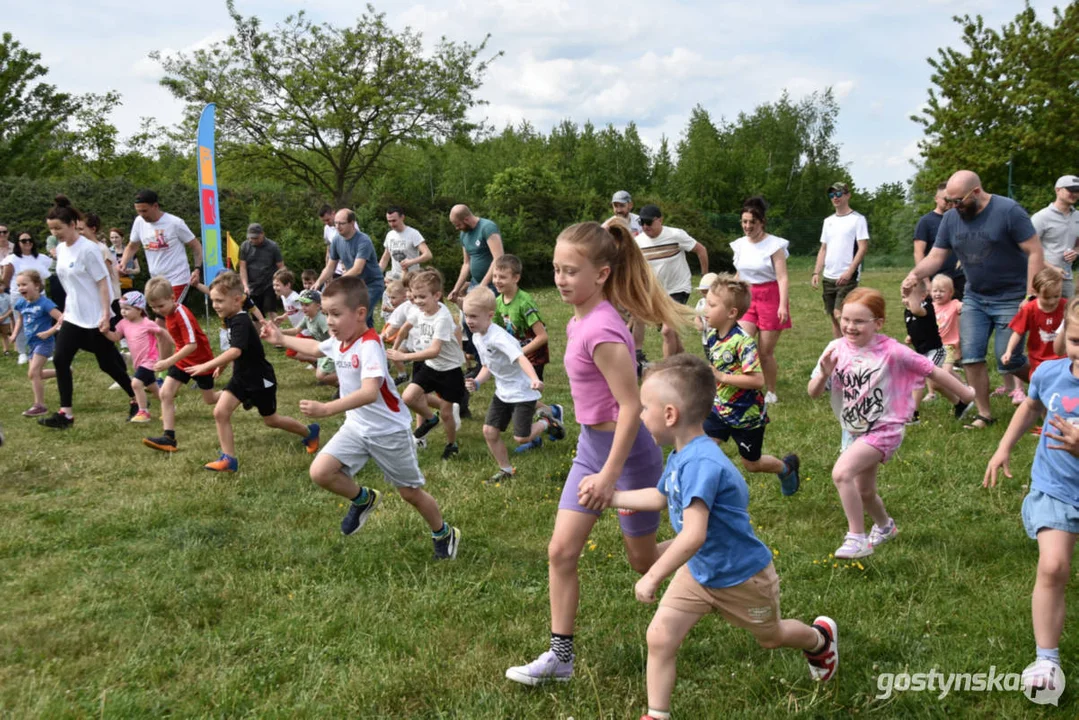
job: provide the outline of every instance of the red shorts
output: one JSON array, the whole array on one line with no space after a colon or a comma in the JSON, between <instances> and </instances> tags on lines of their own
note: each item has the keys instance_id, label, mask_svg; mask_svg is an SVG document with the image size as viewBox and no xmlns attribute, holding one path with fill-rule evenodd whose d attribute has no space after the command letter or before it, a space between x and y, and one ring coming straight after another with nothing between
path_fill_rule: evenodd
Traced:
<instances>
[{"instance_id":1,"label":"red shorts","mask_svg":"<svg viewBox=\"0 0 1079 720\"><path fill-rule=\"evenodd\" d=\"M750 285L752 299L750 307L740 320L753 324L761 330L774 331L790 329L792 325L789 314L789 301L788 305L788 317L784 323L780 323L777 315L779 308L779 285L777 280L767 283Z\"/></svg>"},{"instance_id":2,"label":"red shorts","mask_svg":"<svg viewBox=\"0 0 1079 720\"><path fill-rule=\"evenodd\" d=\"M172 286L174 301L178 303L180 302L181 298L189 289L190 285L185 284L183 285L176 285Z\"/></svg>"}]
</instances>

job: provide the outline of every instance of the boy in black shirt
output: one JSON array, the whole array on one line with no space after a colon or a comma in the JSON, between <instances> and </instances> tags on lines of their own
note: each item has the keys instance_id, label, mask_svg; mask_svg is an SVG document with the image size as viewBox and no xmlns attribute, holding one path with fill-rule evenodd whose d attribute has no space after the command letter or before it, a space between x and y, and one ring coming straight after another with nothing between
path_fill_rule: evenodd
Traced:
<instances>
[{"instance_id":1,"label":"boy in black shirt","mask_svg":"<svg viewBox=\"0 0 1079 720\"><path fill-rule=\"evenodd\" d=\"M240 277L235 272L227 271L219 274L210 285L210 297L215 311L222 319L228 334L229 348L211 360L188 371L196 376L213 370L216 376L225 365L233 361L233 375L215 406L214 414L221 450L219 459L204 465L205 469L220 472L234 472L238 469L231 416L242 403L245 409L255 406L267 426L282 429L300 436L309 454L315 453L319 446L319 427L317 423L306 426L293 418L276 414L276 379L272 365L267 361L257 328L243 308L245 297Z\"/></svg>"},{"instance_id":2,"label":"boy in black shirt","mask_svg":"<svg viewBox=\"0 0 1079 720\"><path fill-rule=\"evenodd\" d=\"M939 333L934 306L928 292L928 281L924 279L903 295L904 319L908 335L907 341L917 352L933 362L935 366L942 367L946 356L946 352ZM935 388L953 403L955 418L960 419L974 404L963 402L943 388ZM919 407L926 394L926 387L914 390L915 409L912 417L907 424L911 425L920 423Z\"/></svg>"}]
</instances>

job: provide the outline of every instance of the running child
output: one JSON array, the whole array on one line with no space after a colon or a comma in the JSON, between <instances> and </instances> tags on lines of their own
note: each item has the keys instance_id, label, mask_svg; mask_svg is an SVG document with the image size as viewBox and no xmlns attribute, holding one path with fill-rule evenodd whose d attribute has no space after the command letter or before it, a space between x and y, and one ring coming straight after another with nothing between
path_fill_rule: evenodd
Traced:
<instances>
[{"instance_id":1,"label":"running child","mask_svg":"<svg viewBox=\"0 0 1079 720\"><path fill-rule=\"evenodd\" d=\"M414 307L400 331L392 349L385 353L391 361L414 362L412 380L404 391L403 398L410 409L419 415L420 422L414 432L414 438L422 439L440 422L440 415L429 408L427 393L437 393L441 400L441 415L450 418L444 425L447 443L442 454L442 460L448 460L459 453L456 437L460 424L460 407L464 404L467 393L461 368L464 356L454 319L445 305L441 303L443 282L441 274L432 269L415 274L410 283ZM411 338L412 352L405 352L399 349L406 338Z\"/></svg>"},{"instance_id":2,"label":"running child","mask_svg":"<svg viewBox=\"0 0 1079 720\"><path fill-rule=\"evenodd\" d=\"M1012 333L1005 351L1001 358L1002 363L1008 363L1025 335L1030 378L1042 362L1061 357L1054 351L1054 341L1063 322L1067 301L1062 297L1063 279L1056 269L1051 267L1044 269L1035 275L1032 284L1037 297L1023 304L1009 324Z\"/></svg>"},{"instance_id":3,"label":"running child","mask_svg":"<svg viewBox=\"0 0 1079 720\"><path fill-rule=\"evenodd\" d=\"M6 357L10 352L11 348L16 344L11 331L15 321L15 313L13 307L10 289L7 285L0 282L0 341L3 347L3 353Z\"/></svg>"},{"instance_id":4,"label":"running child","mask_svg":"<svg viewBox=\"0 0 1079 720\"><path fill-rule=\"evenodd\" d=\"M385 326L395 309L401 305L406 299L406 289L404 283L399 279L388 282L382 301L380 312L383 326Z\"/></svg>"},{"instance_id":5,"label":"running child","mask_svg":"<svg viewBox=\"0 0 1079 720\"><path fill-rule=\"evenodd\" d=\"M834 465L832 474L848 523L848 531L842 544L833 554L840 559L860 558L873 554L874 549L894 538L899 532L877 492L877 474L881 465L889 460L902 442L905 426L913 411L913 389L923 383L926 377L964 402L973 402L974 390L964 385L922 355L880 332L885 322L885 299L878 290L860 287L849 293L842 305L839 322L843 337L834 340L827 345L819 361L822 370L809 381L808 392L811 397L821 396L827 382L831 381L831 404L841 426L853 439ZM867 538L864 517L867 511L874 523Z\"/></svg>"},{"instance_id":6,"label":"running child","mask_svg":"<svg viewBox=\"0 0 1079 720\"><path fill-rule=\"evenodd\" d=\"M281 298L284 309L284 315L273 318L273 322L280 326L284 324L286 317L292 327L297 327L303 319L303 313L299 301L299 293L292 288L295 283L295 276L290 270L283 268L276 271L273 276L272 285L273 292Z\"/></svg>"},{"instance_id":7,"label":"running child","mask_svg":"<svg viewBox=\"0 0 1079 720\"><path fill-rule=\"evenodd\" d=\"M715 389L709 394L714 397L713 409L704 421L704 432L711 438L721 443L733 438L745 469L750 472L777 474L783 496L792 496L800 487L800 460L797 454L788 454L781 460L773 456L762 454L763 442L768 418L764 392L765 382L755 340L741 328L738 321L752 305L751 285L727 273L716 276L706 296L706 324L709 328L705 351L713 370Z\"/></svg>"},{"instance_id":8,"label":"running child","mask_svg":"<svg viewBox=\"0 0 1079 720\"><path fill-rule=\"evenodd\" d=\"M229 349L217 356L190 369L190 373L197 376L206 373L214 373L230 363L233 367L232 377L218 399L213 413L221 450L219 458L204 465L205 470L220 472L237 472L238 464L231 416L241 404L247 409L255 407L266 426L283 430L299 436L308 453L313 454L318 450L320 427L317 423L306 426L293 418L278 414L276 397L277 383L273 367L266 359L259 333L251 319L243 309L245 294L241 277L230 270L218 274L210 285L210 297L215 311L221 318L228 332Z\"/></svg>"},{"instance_id":9,"label":"running child","mask_svg":"<svg viewBox=\"0 0 1079 720\"><path fill-rule=\"evenodd\" d=\"M552 537L548 546L551 619L549 648L533 662L506 670L506 678L528 685L572 679L574 663L574 629L579 597L578 561L585 544L602 511L610 505L614 491L653 488L663 469L662 452L640 421L641 405L636 376L635 346L620 309L642 322L678 328L689 323L689 310L677 305L662 289L627 226L617 221L606 229L597 223L578 223L563 230L557 238L553 256L555 281L563 301L573 306L574 316L567 325L567 343L564 362L580 432L573 464L562 491ZM655 537L660 520L658 511L618 513L629 563L636 572L645 573L659 555Z\"/></svg>"},{"instance_id":10,"label":"running child","mask_svg":"<svg viewBox=\"0 0 1079 720\"><path fill-rule=\"evenodd\" d=\"M176 302L171 285L164 276L155 276L148 281L144 289L146 301L155 314L165 319L166 330L176 350L173 354L159 360L152 366L155 373L167 371L167 375L159 392L163 430L163 436L143 438L143 445L166 452L175 452L178 448L175 429L176 394L194 378L205 405L216 405L219 395L214 389L215 374L211 371L202 373L192 373L193 368L214 358L209 342L196 317L187 307Z\"/></svg>"},{"instance_id":11,"label":"running child","mask_svg":"<svg viewBox=\"0 0 1079 720\"><path fill-rule=\"evenodd\" d=\"M411 280L415 273L406 272L399 281L404 289L405 293L404 298L394 309L384 324L381 332L381 336L384 346L393 347L400 331L406 322L409 313L414 307L410 288ZM395 373L394 378L395 385L400 385L408 382L409 378L406 367L403 362L396 361L391 364ZM411 350L411 345L406 341L402 346L403 350L407 352Z\"/></svg>"},{"instance_id":12,"label":"running child","mask_svg":"<svg viewBox=\"0 0 1079 720\"><path fill-rule=\"evenodd\" d=\"M706 316L707 306L707 297L712 285L718 276L717 273L710 272L701 277L700 281L697 288L701 295L694 308L694 325L701 334L701 342L707 356L708 347L708 336L711 330L707 322Z\"/></svg>"},{"instance_id":13,"label":"running child","mask_svg":"<svg viewBox=\"0 0 1079 720\"><path fill-rule=\"evenodd\" d=\"M34 404L22 413L26 418L47 415L44 390L44 380L55 377L55 371L44 367L48 359L53 355L55 348L55 336L62 325L62 314L55 304L44 294L44 284L37 270L28 269L19 272L15 279L19 295L14 304L14 309L17 313L14 328L10 335L12 343L25 330L29 360L28 374L34 397Z\"/></svg>"},{"instance_id":14,"label":"running child","mask_svg":"<svg viewBox=\"0 0 1079 720\"><path fill-rule=\"evenodd\" d=\"M660 583L674 574L647 630L647 680L648 712L641 720L670 719L671 697L676 677L677 652L691 629L707 614L718 611L733 625L747 629L763 649L788 647L803 650L812 679L823 683L833 678L839 663L837 624L830 617L818 616L810 626L798 620L780 618L779 581L769 549L755 536L748 511L749 491L745 481L722 451L704 433L702 425L711 410L712 368L699 357L681 353L649 367L641 391L641 420L659 446L674 446L657 487L613 493L611 506L638 511L658 511L666 507L676 536L635 586L635 596L642 603L654 603Z\"/></svg>"},{"instance_id":15,"label":"running child","mask_svg":"<svg viewBox=\"0 0 1079 720\"><path fill-rule=\"evenodd\" d=\"M277 327L265 324L261 333L269 342L310 354L321 354L333 360L339 377L341 397L328 403L305 400L300 401L301 412L310 417L321 418L345 412L345 422L317 456L310 467L310 477L319 486L352 502L341 524L341 533L348 536L360 530L381 501L381 491L359 486L353 479L370 458L382 472L385 480L397 489L403 499L416 508L431 530L436 560L456 558L461 532L443 521L437 501L423 489L425 478L420 470L411 431L411 419L391 381L385 353L377 332L367 326L366 317L369 307L369 296L361 278L346 275L329 283L322 296L332 338L321 343L308 339L284 336Z\"/></svg>"},{"instance_id":16,"label":"running child","mask_svg":"<svg viewBox=\"0 0 1079 720\"><path fill-rule=\"evenodd\" d=\"M519 448L541 438L544 432L550 432L552 440L561 440L565 435L562 425L552 418L542 418L533 424L533 418L543 385L532 364L524 354L518 341L504 329L493 322L496 305L495 295L486 286L475 286L465 297L462 304L464 315L482 364L481 370L475 378L467 378L465 382L469 392L474 392L493 375L495 382L495 390L483 427L483 435L499 469L497 473L489 478L488 483L501 482L513 477L516 471L510 464L506 446L500 437L512 419L514 436Z\"/></svg>"},{"instance_id":17,"label":"running child","mask_svg":"<svg viewBox=\"0 0 1079 720\"><path fill-rule=\"evenodd\" d=\"M321 294L316 290L311 289L302 291L299 295L298 303L303 310L304 318L296 327L282 330L282 335L309 338L321 343L330 337L327 320L321 308ZM311 355L303 353L295 353L290 356L301 362L315 363L316 381L322 384L333 385L337 384L336 372L331 359L321 355Z\"/></svg>"},{"instance_id":18,"label":"running child","mask_svg":"<svg viewBox=\"0 0 1079 720\"><path fill-rule=\"evenodd\" d=\"M1079 298L1074 298L1067 303L1065 315L1066 358L1043 360L1031 378L1028 396L1018 408L988 465L982 487L995 487L1000 471L1011 480L1010 461L1011 451L1028 430L1048 412L1052 414L1049 423L1059 434L1046 428L1039 439L1032 464L1030 489L1022 504L1023 524L1029 537L1037 541L1039 552L1037 574L1032 597L1032 610L1036 660L1022 673L1025 688L1056 687L1061 669L1059 643L1064 626L1066 589L1070 579L1073 552L1079 533L1079 460L1062 445L1064 427L1079 424Z\"/></svg>"},{"instance_id":19,"label":"running child","mask_svg":"<svg viewBox=\"0 0 1079 720\"><path fill-rule=\"evenodd\" d=\"M961 359L959 328L959 319L962 309L962 302L954 298L954 281L948 275L938 274L933 279L931 285L931 293L938 329L945 351L945 358L943 367L946 371L959 379L954 368ZM926 400L932 399L927 395Z\"/></svg>"},{"instance_id":20,"label":"running child","mask_svg":"<svg viewBox=\"0 0 1079 720\"><path fill-rule=\"evenodd\" d=\"M521 261L515 255L503 254L493 261L492 282L499 293L496 300L496 312L501 324L518 342L525 356L532 365L538 378L543 381L545 367L549 362L548 335L537 305L529 293L520 289L519 284L523 269ZM540 416L554 422L555 426L562 427L563 409L559 404L546 405L539 399L536 406ZM542 435L538 435L532 442L518 447L516 452L524 452L542 446ZM549 433L550 439L555 440L554 433Z\"/></svg>"},{"instance_id":21,"label":"running child","mask_svg":"<svg viewBox=\"0 0 1079 720\"><path fill-rule=\"evenodd\" d=\"M151 422L148 404L147 390L160 399L159 390L153 368L159 357L157 342L157 336L164 331L146 315L146 300L143 294L137 291L129 291L120 297L120 310L122 318L117 324L115 330L105 333L107 338L114 342L124 340L129 348L133 370L132 385L136 401L129 422L141 424Z\"/></svg>"},{"instance_id":22,"label":"running child","mask_svg":"<svg viewBox=\"0 0 1079 720\"><path fill-rule=\"evenodd\" d=\"M301 280L304 291L305 290L317 289L315 287L318 277L318 273L312 269L304 269L301 274Z\"/></svg>"},{"instance_id":23,"label":"running child","mask_svg":"<svg viewBox=\"0 0 1079 720\"><path fill-rule=\"evenodd\" d=\"M946 354L937 322L934 305L928 294L928 282L923 278L909 290L903 292L904 318L909 342L916 352L928 359L938 368L943 368ZM914 411L907 424L914 425L920 422L919 407L926 395L926 386L935 387L930 380L925 385L916 387L913 391ZM967 411L973 407L972 403L964 402L942 387L940 391L953 405L954 416L957 420L962 418Z\"/></svg>"}]
</instances>

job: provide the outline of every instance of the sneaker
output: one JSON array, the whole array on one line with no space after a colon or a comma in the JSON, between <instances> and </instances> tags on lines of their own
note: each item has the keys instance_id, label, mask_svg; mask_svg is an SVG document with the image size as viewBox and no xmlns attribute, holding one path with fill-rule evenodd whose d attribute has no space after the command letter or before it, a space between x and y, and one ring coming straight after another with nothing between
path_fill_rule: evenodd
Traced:
<instances>
[{"instance_id":1,"label":"sneaker","mask_svg":"<svg viewBox=\"0 0 1079 720\"><path fill-rule=\"evenodd\" d=\"M539 656L536 660L526 665L509 668L506 672L506 678L516 682L531 686L538 685L548 681L566 682L572 679L573 671L573 660L566 662L559 661L557 657L553 651L548 650Z\"/></svg>"},{"instance_id":2,"label":"sneaker","mask_svg":"<svg viewBox=\"0 0 1079 720\"><path fill-rule=\"evenodd\" d=\"M131 421L139 411L139 408L136 402L130 402L129 405L128 417L128 421Z\"/></svg>"},{"instance_id":3,"label":"sneaker","mask_svg":"<svg viewBox=\"0 0 1079 720\"><path fill-rule=\"evenodd\" d=\"M459 448L457 443L447 443L442 454L441 459L444 461L448 460L459 453Z\"/></svg>"},{"instance_id":4,"label":"sneaker","mask_svg":"<svg viewBox=\"0 0 1079 720\"><path fill-rule=\"evenodd\" d=\"M461 534L459 529L455 527L451 527L450 532L446 537L440 540L436 539L433 541L434 547L434 557L436 560L455 559L457 554Z\"/></svg>"},{"instance_id":5,"label":"sneaker","mask_svg":"<svg viewBox=\"0 0 1079 720\"><path fill-rule=\"evenodd\" d=\"M552 404L550 407L550 412L547 417L549 423L548 432L548 438L552 441L558 441L564 439L565 435L565 430L562 421L564 410L562 406L558 404Z\"/></svg>"},{"instance_id":6,"label":"sneaker","mask_svg":"<svg viewBox=\"0 0 1079 720\"><path fill-rule=\"evenodd\" d=\"M774 392L768 391L765 396L765 403L769 405L778 404L778 398Z\"/></svg>"},{"instance_id":7,"label":"sneaker","mask_svg":"<svg viewBox=\"0 0 1079 720\"><path fill-rule=\"evenodd\" d=\"M781 482L781 491L784 496L791 496L797 492L800 486L800 479L799 474L800 460L797 454L789 454L783 458L783 462L787 465L788 471L778 475Z\"/></svg>"},{"instance_id":8,"label":"sneaker","mask_svg":"<svg viewBox=\"0 0 1079 720\"><path fill-rule=\"evenodd\" d=\"M536 438L529 442L519 445L515 449L515 453L523 453L535 449L541 448L543 440L542 435L538 435Z\"/></svg>"},{"instance_id":9,"label":"sneaker","mask_svg":"<svg viewBox=\"0 0 1079 720\"><path fill-rule=\"evenodd\" d=\"M138 410L128 421L132 423L142 424L151 422L151 416L149 412L145 410Z\"/></svg>"},{"instance_id":10,"label":"sneaker","mask_svg":"<svg viewBox=\"0 0 1079 720\"><path fill-rule=\"evenodd\" d=\"M18 357L18 365L24 365L28 363L28 356L24 353L20 353Z\"/></svg>"},{"instance_id":11,"label":"sneaker","mask_svg":"<svg viewBox=\"0 0 1079 720\"><path fill-rule=\"evenodd\" d=\"M148 447L166 452L176 452L178 448L176 440L168 436L162 436L158 437L148 437L143 439L142 443Z\"/></svg>"},{"instance_id":12,"label":"sneaker","mask_svg":"<svg viewBox=\"0 0 1079 720\"><path fill-rule=\"evenodd\" d=\"M432 429L438 425L439 421L439 414L436 412L431 419L424 420L422 424L416 427L413 434L415 438L422 438L429 433Z\"/></svg>"},{"instance_id":13,"label":"sneaker","mask_svg":"<svg viewBox=\"0 0 1079 720\"><path fill-rule=\"evenodd\" d=\"M492 485L512 479L516 474L515 467L511 472L500 468L497 473L488 478L484 483Z\"/></svg>"},{"instance_id":14,"label":"sneaker","mask_svg":"<svg viewBox=\"0 0 1079 720\"><path fill-rule=\"evenodd\" d=\"M834 553L835 559L855 559L872 555L874 551L872 546L867 539L860 539L852 533L847 533L844 542Z\"/></svg>"},{"instance_id":15,"label":"sneaker","mask_svg":"<svg viewBox=\"0 0 1079 720\"><path fill-rule=\"evenodd\" d=\"M309 363L304 366L305 371L306 370L312 371L316 370L316 369L315 365Z\"/></svg>"},{"instance_id":16,"label":"sneaker","mask_svg":"<svg viewBox=\"0 0 1079 720\"><path fill-rule=\"evenodd\" d=\"M1021 682L1024 694L1029 698L1033 699L1038 691L1054 691L1062 687L1064 680L1060 665L1046 658L1040 658L1023 670L1021 677Z\"/></svg>"},{"instance_id":17,"label":"sneaker","mask_svg":"<svg viewBox=\"0 0 1079 720\"><path fill-rule=\"evenodd\" d=\"M819 682L827 682L833 677L838 668L839 661L838 644L838 632L836 622L827 616L818 616L813 623L813 627L821 631L827 636L828 640L824 648L819 652L815 654L804 652L810 670L811 678Z\"/></svg>"},{"instance_id":18,"label":"sneaker","mask_svg":"<svg viewBox=\"0 0 1079 720\"><path fill-rule=\"evenodd\" d=\"M55 429L66 429L74 424L74 419L69 417L61 412L57 411L50 416L45 418L40 418L38 421L39 425Z\"/></svg>"},{"instance_id":19,"label":"sneaker","mask_svg":"<svg viewBox=\"0 0 1079 720\"><path fill-rule=\"evenodd\" d=\"M929 393L923 398L922 402L932 402L938 399L939 395L935 393Z\"/></svg>"},{"instance_id":20,"label":"sneaker","mask_svg":"<svg viewBox=\"0 0 1079 720\"><path fill-rule=\"evenodd\" d=\"M301 441L305 447L308 454L313 454L318 451L320 443L320 425L317 423L313 423L307 426L309 431L308 436Z\"/></svg>"},{"instance_id":21,"label":"sneaker","mask_svg":"<svg viewBox=\"0 0 1079 720\"><path fill-rule=\"evenodd\" d=\"M452 417L456 430L460 429L462 425L461 420L461 407L459 403L452 403Z\"/></svg>"},{"instance_id":22,"label":"sneaker","mask_svg":"<svg viewBox=\"0 0 1079 720\"><path fill-rule=\"evenodd\" d=\"M48 414L46 406L35 403L21 414L25 417L36 417Z\"/></svg>"},{"instance_id":23,"label":"sneaker","mask_svg":"<svg viewBox=\"0 0 1079 720\"><path fill-rule=\"evenodd\" d=\"M920 416L919 411L915 410L911 418L906 421L905 425L909 426L916 425L920 424Z\"/></svg>"},{"instance_id":24,"label":"sneaker","mask_svg":"<svg viewBox=\"0 0 1079 720\"><path fill-rule=\"evenodd\" d=\"M1021 388L1017 388L1016 390L1012 391L1009 395L1014 406L1015 405L1019 405L1023 403L1026 399L1026 395Z\"/></svg>"},{"instance_id":25,"label":"sneaker","mask_svg":"<svg viewBox=\"0 0 1079 720\"><path fill-rule=\"evenodd\" d=\"M423 449L424 451L427 447L427 438L414 438L414 441L416 449L419 450Z\"/></svg>"},{"instance_id":26,"label":"sneaker","mask_svg":"<svg viewBox=\"0 0 1079 720\"><path fill-rule=\"evenodd\" d=\"M205 470L217 472L236 472L238 469L238 462L237 458L221 453L218 459L203 466Z\"/></svg>"},{"instance_id":27,"label":"sneaker","mask_svg":"<svg viewBox=\"0 0 1079 720\"><path fill-rule=\"evenodd\" d=\"M1009 394L1009 391L1003 386L999 386L991 392L990 397L1002 397Z\"/></svg>"},{"instance_id":28,"label":"sneaker","mask_svg":"<svg viewBox=\"0 0 1079 720\"><path fill-rule=\"evenodd\" d=\"M875 548L889 541L897 536L898 532L894 519L889 519L888 525L882 528L875 524L872 527L868 537L868 542L871 548Z\"/></svg>"},{"instance_id":29,"label":"sneaker","mask_svg":"<svg viewBox=\"0 0 1079 720\"><path fill-rule=\"evenodd\" d=\"M960 420L975 406L974 402L964 403L961 401L954 405L954 416L956 420Z\"/></svg>"},{"instance_id":30,"label":"sneaker","mask_svg":"<svg viewBox=\"0 0 1079 720\"><path fill-rule=\"evenodd\" d=\"M116 390L120 389L119 383L115 382L114 382L106 389L111 390Z\"/></svg>"},{"instance_id":31,"label":"sneaker","mask_svg":"<svg viewBox=\"0 0 1079 720\"><path fill-rule=\"evenodd\" d=\"M363 505L350 504L349 510L345 517L340 524L342 535L349 536L359 531L366 522L371 514L381 502L381 492L372 488L368 488L369 497L367 503Z\"/></svg>"},{"instance_id":32,"label":"sneaker","mask_svg":"<svg viewBox=\"0 0 1079 720\"><path fill-rule=\"evenodd\" d=\"M408 383L410 379L408 373L403 373L394 377L394 384L398 386Z\"/></svg>"}]
</instances>

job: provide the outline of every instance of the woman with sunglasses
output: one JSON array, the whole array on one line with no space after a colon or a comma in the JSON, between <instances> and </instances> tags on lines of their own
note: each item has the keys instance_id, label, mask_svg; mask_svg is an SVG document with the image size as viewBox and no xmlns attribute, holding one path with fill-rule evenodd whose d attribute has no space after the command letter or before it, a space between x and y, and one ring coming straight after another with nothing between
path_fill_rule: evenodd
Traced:
<instances>
[{"instance_id":1,"label":"woman with sunglasses","mask_svg":"<svg viewBox=\"0 0 1079 720\"><path fill-rule=\"evenodd\" d=\"M43 281L49 277L50 258L39 251L31 233L27 231L20 231L18 235L18 240L14 245L11 253L0 261L0 286L7 288L12 296L13 303L17 296L15 288L15 277L24 270L36 270L41 276ZM24 334L20 333L16 340L16 347L19 354L19 365L28 363L27 348L27 342Z\"/></svg>"}]
</instances>

